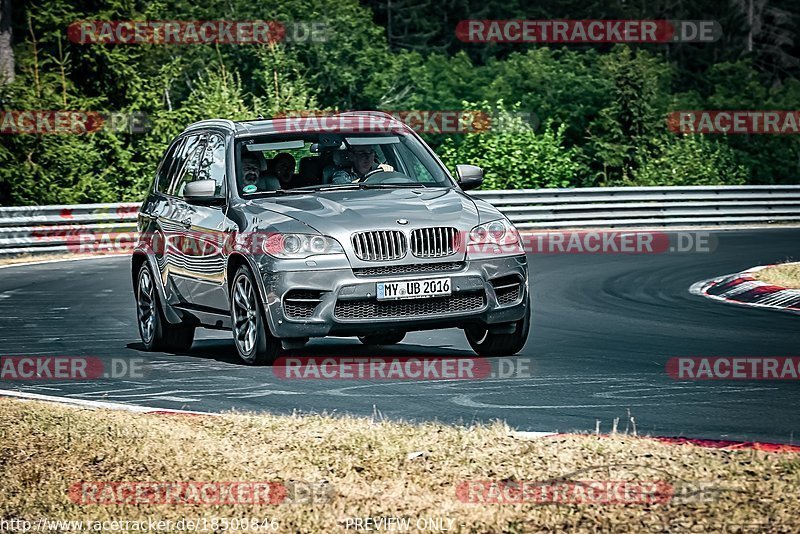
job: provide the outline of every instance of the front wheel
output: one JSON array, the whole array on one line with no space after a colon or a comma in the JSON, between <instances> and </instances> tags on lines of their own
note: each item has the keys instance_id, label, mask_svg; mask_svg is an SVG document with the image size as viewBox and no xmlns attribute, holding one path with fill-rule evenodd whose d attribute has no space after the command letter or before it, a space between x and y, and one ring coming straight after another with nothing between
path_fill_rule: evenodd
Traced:
<instances>
[{"instance_id":1,"label":"front wheel","mask_svg":"<svg viewBox=\"0 0 800 534\"><path fill-rule=\"evenodd\" d=\"M492 333L486 326L469 326L465 328L465 335L471 347L479 356L488 357L511 356L521 351L525 344L528 336L530 325L530 309L527 307L524 317L514 323L514 333Z\"/></svg>"},{"instance_id":2,"label":"front wheel","mask_svg":"<svg viewBox=\"0 0 800 534\"><path fill-rule=\"evenodd\" d=\"M281 346L280 341L271 335L266 324L257 287L252 273L248 267L244 265L239 268L234 277L231 287L230 303L233 335L237 351L241 359L245 362L252 365L260 365L272 363L278 356Z\"/></svg>"},{"instance_id":3,"label":"front wheel","mask_svg":"<svg viewBox=\"0 0 800 534\"><path fill-rule=\"evenodd\" d=\"M183 325L173 325L167 322L162 312L154 279L148 266L145 262L140 269L137 280L136 292L137 310L137 320L140 336L147 351L185 352L191 348L194 339L195 327Z\"/></svg>"}]
</instances>

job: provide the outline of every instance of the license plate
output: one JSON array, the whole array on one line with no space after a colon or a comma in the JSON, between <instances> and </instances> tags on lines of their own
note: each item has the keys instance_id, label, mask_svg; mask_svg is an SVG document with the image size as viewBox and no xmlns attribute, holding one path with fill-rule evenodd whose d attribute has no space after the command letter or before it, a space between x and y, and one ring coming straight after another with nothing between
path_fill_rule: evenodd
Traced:
<instances>
[{"instance_id":1,"label":"license plate","mask_svg":"<svg viewBox=\"0 0 800 534\"><path fill-rule=\"evenodd\" d=\"M377 300L390 300L416 298L424 298L444 296L448 296L452 294L450 278L435 278L431 279L392 281L381 282L377 283Z\"/></svg>"}]
</instances>

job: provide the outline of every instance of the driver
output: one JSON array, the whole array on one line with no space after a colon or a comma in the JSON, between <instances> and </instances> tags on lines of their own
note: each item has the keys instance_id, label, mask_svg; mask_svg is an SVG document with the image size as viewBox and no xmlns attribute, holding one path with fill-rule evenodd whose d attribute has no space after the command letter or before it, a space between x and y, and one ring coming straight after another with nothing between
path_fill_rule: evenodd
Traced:
<instances>
[{"instance_id":1,"label":"driver","mask_svg":"<svg viewBox=\"0 0 800 534\"><path fill-rule=\"evenodd\" d=\"M370 145L350 147L347 152L349 159L352 163L352 169L341 169L335 172L331 177L331 182L335 184L346 184L356 182L363 180L366 174L379 169L388 172L393 172L393 167L387 164L380 164L377 162L375 149Z\"/></svg>"},{"instance_id":2,"label":"driver","mask_svg":"<svg viewBox=\"0 0 800 534\"><path fill-rule=\"evenodd\" d=\"M251 193L264 189L262 181L260 179L260 162L258 156L251 152L245 152L241 155L242 173L242 188L244 193Z\"/></svg>"}]
</instances>

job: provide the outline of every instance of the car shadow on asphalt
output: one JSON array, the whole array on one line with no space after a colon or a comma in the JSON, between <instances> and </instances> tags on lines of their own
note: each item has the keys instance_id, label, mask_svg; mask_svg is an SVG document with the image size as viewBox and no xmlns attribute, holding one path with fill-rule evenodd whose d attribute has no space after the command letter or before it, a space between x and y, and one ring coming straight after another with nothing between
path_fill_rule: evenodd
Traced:
<instances>
[{"instance_id":1,"label":"car shadow on asphalt","mask_svg":"<svg viewBox=\"0 0 800 534\"><path fill-rule=\"evenodd\" d=\"M365 358L370 357L393 358L431 358L452 359L475 358L476 356L472 351L441 347L434 347L408 343L401 343L396 345L368 346L362 344L354 338L327 338L313 340L302 348L282 351L281 358L341 358L356 357ZM174 354L201 359L206 359L228 364L249 367L249 365L239 359L232 340L217 339L196 340L189 351L177 353L162 353L166 356ZM140 343L128 343L127 348L138 351L144 351L144 345ZM280 358L276 363L280 365Z\"/></svg>"},{"instance_id":2,"label":"car shadow on asphalt","mask_svg":"<svg viewBox=\"0 0 800 534\"><path fill-rule=\"evenodd\" d=\"M232 341L224 340L209 339L205 340L196 340L188 351L176 352L146 352L144 346L141 342L137 343L128 343L127 348L148 354L168 356L176 355L201 358L229 364L246 366L247 364L239 359Z\"/></svg>"}]
</instances>

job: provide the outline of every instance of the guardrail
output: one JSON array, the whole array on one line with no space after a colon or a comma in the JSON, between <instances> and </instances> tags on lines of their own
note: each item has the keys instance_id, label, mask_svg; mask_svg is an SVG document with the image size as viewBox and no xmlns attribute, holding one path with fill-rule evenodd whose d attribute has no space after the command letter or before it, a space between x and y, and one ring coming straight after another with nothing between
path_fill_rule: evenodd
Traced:
<instances>
[{"instance_id":1,"label":"guardrail","mask_svg":"<svg viewBox=\"0 0 800 534\"><path fill-rule=\"evenodd\" d=\"M18 207L0 207L0 257L40 254L61 254L75 251L82 247L89 248L93 251L112 251L117 246L109 240L109 235L132 234L136 231L136 221L140 203L115 203L111 204L30 206Z\"/></svg>"},{"instance_id":2,"label":"guardrail","mask_svg":"<svg viewBox=\"0 0 800 534\"><path fill-rule=\"evenodd\" d=\"M637 228L754 225L800 223L800 186L701 186L697 187L646 187L518 190L510 191L476 191L469 194L493 204L522 230L581 228ZM97 252L112 249L116 246L108 236L135 232L139 203L10 207L0 207L0 256L64 253L83 246Z\"/></svg>"},{"instance_id":3,"label":"guardrail","mask_svg":"<svg viewBox=\"0 0 800 534\"><path fill-rule=\"evenodd\" d=\"M656 187L549 189L506 191L477 191L471 195L492 203L521 229L604 228L626 228L692 226L727 226L741 224L767 224L800 222L800 186L697 186L693 187Z\"/></svg>"}]
</instances>

